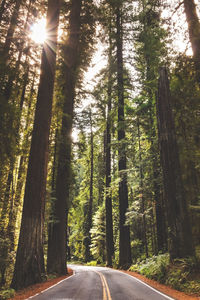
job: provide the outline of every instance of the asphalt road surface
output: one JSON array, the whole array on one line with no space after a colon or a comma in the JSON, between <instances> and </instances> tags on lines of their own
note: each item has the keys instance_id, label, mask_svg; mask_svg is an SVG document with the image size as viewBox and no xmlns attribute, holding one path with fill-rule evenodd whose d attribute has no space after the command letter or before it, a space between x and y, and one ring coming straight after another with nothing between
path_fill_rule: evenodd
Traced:
<instances>
[{"instance_id":1,"label":"asphalt road surface","mask_svg":"<svg viewBox=\"0 0 200 300\"><path fill-rule=\"evenodd\" d=\"M174 300L151 287L139 280L133 277L119 271L101 267L94 267L73 265L69 265L70 268L74 270L74 275L49 288L41 293L29 298L35 300L58 300L72 300L127 300Z\"/></svg>"}]
</instances>

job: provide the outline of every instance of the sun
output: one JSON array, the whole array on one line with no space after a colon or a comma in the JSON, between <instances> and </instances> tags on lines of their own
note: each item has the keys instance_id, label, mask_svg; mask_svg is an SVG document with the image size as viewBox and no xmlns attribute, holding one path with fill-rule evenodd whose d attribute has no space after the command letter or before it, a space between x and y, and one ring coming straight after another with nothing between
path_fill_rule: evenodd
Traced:
<instances>
[{"instance_id":1,"label":"sun","mask_svg":"<svg viewBox=\"0 0 200 300\"><path fill-rule=\"evenodd\" d=\"M30 37L35 43L39 44L43 44L47 38L46 27L46 20L45 18L41 18L35 23L31 26L31 30Z\"/></svg>"}]
</instances>

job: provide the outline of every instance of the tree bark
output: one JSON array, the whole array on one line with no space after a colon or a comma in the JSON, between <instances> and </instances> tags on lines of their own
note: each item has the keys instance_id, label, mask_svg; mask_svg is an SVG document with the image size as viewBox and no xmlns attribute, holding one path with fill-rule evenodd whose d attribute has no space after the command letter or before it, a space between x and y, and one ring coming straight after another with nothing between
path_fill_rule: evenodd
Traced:
<instances>
[{"instance_id":1,"label":"tree bark","mask_svg":"<svg viewBox=\"0 0 200 300\"><path fill-rule=\"evenodd\" d=\"M184 5L186 17L188 25L189 36L193 52L193 55L197 72L197 77L199 85L200 85L200 22L197 14L196 7L194 0L184 0Z\"/></svg>"},{"instance_id":2,"label":"tree bark","mask_svg":"<svg viewBox=\"0 0 200 300\"><path fill-rule=\"evenodd\" d=\"M92 227L92 217L93 199L93 186L94 168L94 137L93 130L92 117L92 113L90 109L90 143L91 148L90 153L90 191L89 202L88 219L88 223L89 231Z\"/></svg>"},{"instance_id":3,"label":"tree bark","mask_svg":"<svg viewBox=\"0 0 200 300\"><path fill-rule=\"evenodd\" d=\"M165 221L164 208L163 206L161 194L158 189L157 183L154 183L154 192L157 191L155 197L155 206L156 220L156 224L157 242L157 252L161 252L160 251L164 253L167 249L166 234L166 228ZM158 180L157 179L156 175L158 174L154 171L154 181Z\"/></svg>"},{"instance_id":4,"label":"tree bark","mask_svg":"<svg viewBox=\"0 0 200 300\"><path fill-rule=\"evenodd\" d=\"M30 146L29 138L29 134L27 131L30 125L30 117L32 101L32 97L34 92L35 77L34 73L31 89L30 94L28 101L28 106L26 120L25 133L22 144L22 149L23 153L20 157L19 162L19 166L17 174L17 183L15 191L14 200L14 205L12 210L10 210L9 215L9 221L7 229L7 235L9 236L10 242L8 253L14 251L15 245L15 238L16 224L19 213L19 209L22 201L21 197L22 191L24 187L24 180L26 175L27 165L27 153Z\"/></svg>"},{"instance_id":5,"label":"tree bark","mask_svg":"<svg viewBox=\"0 0 200 300\"><path fill-rule=\"evenodd\" d=\"M118 167L120 179L119 188L119 205L120 219L119 224L120 233L119 244L119 264L121 267L125 267L131 264L131 259L130 236L130 230L129 226L125 226L125 216L128 206L128 189L127 184L126 161L126 154L125 147L122 141L125 139L124 116L124 92L123 69L123 53L122 30L122 24L121 9L118 4L116 11L116 21L117 31L116 36L117 58L117 82L118 86L117 90L118 94L118 140L119 144L118 153Z\"/></svg>"},{"instance_id":6,"label":"tree bark","mask_svg":"<svg viewBox=\"0 0 200 300\"><path fill-rule=\"evenodd\" d=\"M29 67L27 67L25 71L25 73L23 77L22 93L21 94L19 106L21 112L24 104L26 90L28 82L29 76Z\"/></svg>"},{"instance_id":7,"label":"tree bark","mask_svg":"<svg viewBox=\"0 0 200 300\"><path fill-rule=\"evenodd\" d=\"M107 266L112 266L112 256L114 252L113 231L113 225L112 208L112 204L111 191L109 190L111 185L111 114L111 81L111 76L112 78L111 69L111 58L112 54L111 45L111 37L109 37L110 41L109 56L109 70L108 85L108 89L107 93L108 97L107 114L106 133L106 145L105 149L106 155L106 162L105 160L106 168L106 254Z\"/></svg>"},{"instance_id":8,"label":"tree bark","mask_svg":"<svg viewBox=\"0 0 200 300\"><path fill-rule=\"evenodd\" d=\"M56 199L54 205L54 217L56 221L52 226L49 243L48 253L47 268L49 273L56 273L62 275L67 273L66 265L67 243L66 239L67 221L67 216L69 205L70 168L71 156L71 137L73 117L75 92L76 76L79 54L79 41L81 18L80 19L82 4L82 0L71 0L71 10L69 20L69 30L68 39L64 48L65 67L64 72L65 83L64 88L64 101L62 123L60 138L60 143L58 153L58 165L56 181Z\"/></svg>"},{"instance_id":9,"label":"tree bark","mask_svg":"<svg viewBox=\"0 0 200 300\"><path fill-rule=\"evenodd\" d=\"M170 94L168 77L166 67L161 67L160 72L157 102L157 110L158 126L161 162L162 169L163 173L164 195L167 207L167 214L169 230L169 250L171 259L179 257L194 256L194 251L190 221L187 205L185 198L181 175L177 142L176 143L175 129L170 100Z\"/></svg>"},{"instance_id":10,"label":"tree bark","mask_svg":"<svg viewBox=\"0 0 200 300\"><path fill-rule=\"evenodd\" d=\"M5 65L7 62L9 57L9 53L11 45L13 38L14 32L17 24L17 20L19 12L20 7L22 2L21 0L17 0L15 3L15 6L11 17L10 24L8 29L7 34L4 45L3 44L2 59L3 59L2 61Z\"/></svg>"},{"instance_id":11,"label":"tree bark","mask_svg":"<svg viewBox=\"0 0 200 300\"><path fill-rule=\"evenodd\" d=\"M91 257L90 247L91 241L91 236L90 231L92 227L92 223L93 203L93 188L94 160L94 138L93 131L92 114L91 107L89 113L90 133L90 148L91 146L90 153L90 182L89 195L89 199L86 203L84 209L85 220L84 229L84 242L83 240L84 246L84 256L85 262L86 262L90 261Z\"/></svg>"},{"instance_id":12,"label":"tree bark","mask_svg":"<svg viewBox=\"0 0 200 300\"><path fill-rule=\"evenodd\" d=\"M25 190L24 201L20 234L15 266L13 278L11 286L17 290L38 282L42 281L43 274L45 273L43 253L43 231L44 217L45 199L46 185L48 154L48 144L51 118L53 91L55 74L56 56L57 34L59 19L59 1L55 0L48 0L47 25L48 38L43 48L41 63L41 73L37 99L34 125L31 144Z\"/></svg>"},{"instance_id":13,"label":"tree bark","mask_svg":"<svg viewBox=\"0 0 200 300\"><path fill-rule=\"evenodd\" d=\"M159 151L157 142L156 143L155 140L157 141L156 135L156 131L154 125L152 114L151 110L150 117L150 126L152 131L151 142L151 147L150 149L152 157L153 186L154 196L155 205L156 225L156 235L157 239L156 248L156 253L162 252L166 252L167 248L166 229L166 220L164 211L165 211L160 183L159 182L159 178L161 173L159 161ZM151 97L151 95L148 96Z\"/></svg>"},{"instance_id":14,"label":"tree bark","mask_svg":"<svg viewBox=\"0 0 200 300\"><path fill-rule=\"evenodd\" d=\"M144 56L146 64L145 77L144 87L148 98L149 106L149 110L147 115L148 119L149 127L147 131L147 135L151 142L150 153L152 158L151 162L153 186L156 215L157 239L157 251L165 251L165 227L164 208L162 204L162 197L161 188L159 182L160 173L159 160L159 156L157 142L157 136L155 126L154 118L155 106L154 102L155 92L154 82L156 82L156 70L159 63L161 53L160 55L159 51L156 56L149 54L149 37L155 35L155 30L159 32L160 26L160 19L157 8L159 7L159 0L155 0L150 3L146 1L142 2L143 9L142 13L143 13L142 23L143 27L141 38L144 46ZM160 35L156 37L157 41L162 40ZM150 10L146 7L150 4Z\"/></svg>"},{"instance_id":15,"label":"tree bark","mask_svg":"<svg viewBox=\"0 0 200 300\"><path fill-rule=\"evenodd\" d=\"M11 205L11 187L13 184L13 178L14 164L12 160L10 160L8 177L7 178L6 187L3 200L2 202L3 202L0 219L0 234L1 234L6 231L7 218L9 214L9 210Z\"/></svg>"},{"instance_id":16,"label":"tree bark","mask_svg":"<svg viewBox=\"0 0 200 300\"><path fill-rule=\"evenodd\" d=\"M193 54L195 59L200 60L200 24L196 9L196 6L194 0L184 0L184 5L186 17L187 19L189 34L190 41L192 46Z\"/></svg>"},{"instance_id":17,"label":"tree bark","mask_svg":"<svg viewBox=\"0 0 200 300\"><path fill-rule=\"evenodd\" d=\"M17 60L15 65L15 69L9 74L8 79L5 85L4 95L5 97L4 101L8 102L12 94L12 91L20 88L16 87L16 79L20 76L19 71L21 63L21 61L24 49L26 35L25 34L22 38L22 42L19 48L19 51ZM33 0L29 0L29 2L27 10L27 14L24 26L24 32L27 32L28 28L29 21L31 10ZM30 55L29 50L29 48L26 54L25 65L25 74L27 74L29 73L28 68L29 70L28 59ZM21 108L21 102L20 104L20 110ZM5 43L5 48L6 46L6 41ZM10 50L10 46L9 44L9 48ZM14 34L14 30L13 33L11 34ZM23 76L26 77L26 75Z\"/></svg>"},{"instance_id":18,"label":"tree bark","mask_svg":"<svg viewBox=\"0 0 200 300\"><path fill-rule=\"evenodd\" d=\"M145 214L145 202L143 190L143 181L144 177L142 165L142 156L141 141L140 128L139 119L137 123L138 131L138 137L139 155L139 159L140 181L140 192L141 198L140 196L141 202L142 214L143 232L143 240L145 252L147 258L149 256L148 251L147 233L146 215Z\"/></svg>"},{"instance_id":19,"label":"tree bark","mask_svg":"<svg viewBox=\"0 0 200 300\"><path fill-rule=\"evenodd\" d=\"M3 17L3 15L6 9L6 0L2 0L1 2L0 9L0 24L1 24Z\"/></svg>"}]
</instances>

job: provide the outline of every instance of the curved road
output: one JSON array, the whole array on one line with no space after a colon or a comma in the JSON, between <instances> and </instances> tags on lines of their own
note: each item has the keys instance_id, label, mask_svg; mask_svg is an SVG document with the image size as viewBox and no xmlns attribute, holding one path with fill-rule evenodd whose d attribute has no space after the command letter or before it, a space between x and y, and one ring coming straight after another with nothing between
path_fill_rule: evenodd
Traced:
<instances>
[{"instance_id":1,"label":"curved road","mask_svg":"<svg viewBox=\"0 0 200 300\"><path fill-rule=\"evenodd\" d=\"M133 277L119 271L108 268L98 267L81 266L75 265L69 265L70 268L74 270L74 275L49 288L41 293L29 298L35 300L62 300L72 300L128 300L174 300L171 298L154 289L141 281Z\"/></svg>"}]
</instances>

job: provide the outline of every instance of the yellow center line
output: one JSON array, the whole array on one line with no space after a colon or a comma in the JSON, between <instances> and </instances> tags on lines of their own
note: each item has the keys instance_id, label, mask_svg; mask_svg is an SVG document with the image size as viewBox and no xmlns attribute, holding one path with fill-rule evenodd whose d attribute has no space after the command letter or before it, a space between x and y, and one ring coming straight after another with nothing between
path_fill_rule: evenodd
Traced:
<instances>
[{"instance_id":1,"label":"yellow center line","mask_svg":"<svg viewBox=\"0 0 200 300\"><path fill-rule=\"evenodd\" d=\"M108 300L112 300L109 288L106 280L104 275L102 274L101 274L105 284L108 298Z\"/></svg>"},{"instance_id":2,"label":"yellow center line","mask_svg":"<svg viewBox=\"0 0 200 300\"><path fill-rule=\"evenodd\" d=\"M103 300L112 300L110 292L105 276L101 273L97 271L93 271L95 272L99 275L102 283L103 291Z\"/></svg>"},{"instance_id":3,"label":"yellow center line","mask_svg":"<svg viewBox=\"0 0 200 300\"><path fill-rule=\"evenodd\" d=\"M98 272L97 272L100 277L102 283L103 291L103 300L107 300L107 295L104 281L100 273Z\"/></svg>"}]
</instances>

